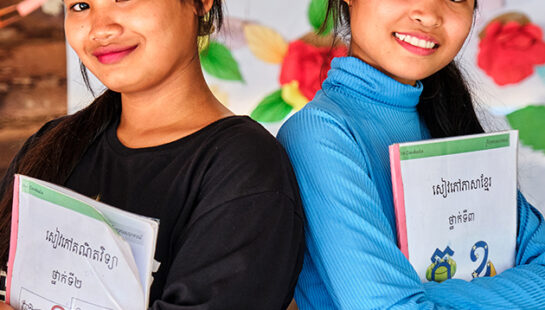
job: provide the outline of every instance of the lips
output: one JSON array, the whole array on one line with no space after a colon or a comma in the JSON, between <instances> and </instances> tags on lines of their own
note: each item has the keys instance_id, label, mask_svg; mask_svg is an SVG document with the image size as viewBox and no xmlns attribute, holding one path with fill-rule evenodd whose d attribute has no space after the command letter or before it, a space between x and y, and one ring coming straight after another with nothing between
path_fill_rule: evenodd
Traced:
<instances>
[{"instance_id":1,"label":"lips","mask_svg":"<svg viewBox=\"0 0 545 310\"><path fill-rule=\"evenodd\" d=\"M98 48L92 52L92 55L96 57L98 61L104 64L112 64L120 62L124 58L133 52L139 45L135 45L133 46L112 46L102 47Z\"/></svg>"},{"instance_id":2,"label":"lips","mask_svg":"<svg viewBox=\"0 0 545 310\"><path fill-rule=\"evenodd\" d=\"M426 35L413 33L404 33L394 32L393 35L397 42L403 47L412 53L419 55L425 56L433 54L439 47L438 41L431 37Z\"/></svg>"}]
</instances>

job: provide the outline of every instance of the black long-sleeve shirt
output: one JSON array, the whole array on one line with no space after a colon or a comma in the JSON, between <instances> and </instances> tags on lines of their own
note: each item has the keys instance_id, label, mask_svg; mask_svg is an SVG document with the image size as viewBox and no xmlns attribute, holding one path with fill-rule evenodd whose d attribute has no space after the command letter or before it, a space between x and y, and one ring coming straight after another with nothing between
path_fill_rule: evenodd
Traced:
<instances>
[{"instance_id":1,"label":"black long-sleeve shirt","mask_svg":"<svg viewBox=\"0 0 545 310\"><path fill-rule=\"evenodd\" d=\"M275 139L258 124L246 117L233 116L217 121L193 134L173 142L155 147L132 149L123 146L117 138L115 125L111 126L92 144L67 181L65 186L90 197L97 197L103 202L131 212L160 219L160 224L155 259L162 264L155 274L151 290L150 309L285 309L291 300L298 274L301 268L304 243L302 209L295 178L285 152Z\"/></svg>"}]
</instances>

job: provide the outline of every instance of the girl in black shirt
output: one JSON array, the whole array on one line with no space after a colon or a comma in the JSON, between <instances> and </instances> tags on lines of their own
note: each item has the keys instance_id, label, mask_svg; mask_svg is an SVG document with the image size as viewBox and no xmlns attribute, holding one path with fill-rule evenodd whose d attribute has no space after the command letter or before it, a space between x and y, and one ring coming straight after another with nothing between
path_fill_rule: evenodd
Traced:
<instances>
[{"instance_id":1,"label":"girl in black shirt","mask_svg":"<svg viewBox=\"0 0 545 310\"><path fill-rule=\"evenodd\" d=\"M212 94L204 80L198 55L198 39L221 25L221 0L87 0L83 2L66 0L65 30L67 39L85 66L109 88L83 111L48 123L24 144L0 185L0 263L5 266L9 245L13 173L20 173L62 185L125 210L160 219L160 227L155 259L162 264L154 276L150 302L151 309L284 309L289 304L302 261L303 235L303 217L296 183L287 156L274 138L255 122L246 117L233 116Z\"/></svg>"}]
</instances>

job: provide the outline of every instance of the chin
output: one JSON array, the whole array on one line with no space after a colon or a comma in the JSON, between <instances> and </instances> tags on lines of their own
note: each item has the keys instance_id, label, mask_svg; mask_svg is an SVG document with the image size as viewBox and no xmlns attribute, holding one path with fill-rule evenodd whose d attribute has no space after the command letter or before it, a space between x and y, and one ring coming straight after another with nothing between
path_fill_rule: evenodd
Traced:
<instances>
[{"instance_id":1,"label":"chin","mask_svg":"<svg viewBox=\"0 0 545 310\"><path fill-rule=\"evenodd\" d=\"M385 67L385 71L390 73L390 76L394 77L398 77L397 80L401 79L411 81L417 81L422 80L429 77L434 74L442 68L442 64L426 62L411 62L409 60L401 62L395 63L389 66Z\"/></svg>"},{"instance_id":2,"label":"chin","mask_svg":"<svg viewBox=\"0 0 545 310\"><path fill-rule=\"evenodd\" d=\"M427 72L416 72L413 70L407 69L406 71L398 72L401 73L397 75L395 74L391 75L394 76L396 80L415 81L419 81L424 79L434 74L436 72L425 71ZM412 74L407 74L407 72L412 72Z\"/></svg>"},{"instance_id":3,"label":"chin","mask_svg":"<svg viewBox=\"0 0 545 310\"><path fill-rule=\"evenodd\" d=\"M125 92L129 92L135 88L135 84L134 77L130 79L126 78L130 75L125 74L121 75L122 74L115 74L121 72L117 72L112 74L108 74L96 75L99 80L109 89L113 91L121 93Z\"/></svg>"},{"instance_id":4,"label":"chin","mask_svg":"<svg viewBox=\"0 0 545 310\"><path fill-rule=\"evenodd\" d=\"M108 89L118 93L129 93L133 92L139 88L133 86L133 85L126 83L104 83L104 84Z\"/></svg>"}]
</instances>

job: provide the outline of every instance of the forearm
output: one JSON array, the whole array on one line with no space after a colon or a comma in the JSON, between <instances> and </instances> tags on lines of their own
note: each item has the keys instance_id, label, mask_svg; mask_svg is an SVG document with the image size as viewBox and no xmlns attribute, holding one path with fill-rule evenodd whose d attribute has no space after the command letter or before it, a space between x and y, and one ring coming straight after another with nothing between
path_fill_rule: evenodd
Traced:
<instances>
[{"instance_id":1,"label":"forearm","mask_svg":"<svg viewBox=\"0 0 545 310\"><path fill-rule=\"evenodd\" d=\"M471 309L541 309L545 303L545 267L534 264L528 265L523 265L507 270L501 274L494 277L479 278L469 282L455 279L446 281L440 284L432 282L425 284L427 297L434 303L456 308Z\"/></svg>"},{"instance_id":2,"label":"forearm","mask_svg":"<svg viewBox=\"0 0 545 310\"><path fill-rule=\"evenodd\" d=\"M519 232L517 242L516 266L494 277L478 278L470 282L455 280L449 280L439 285L434 283L426 284L426 292L430 299L438 303L447 304L454 307L461 302L467 304L470 309L476 307L494 309L511 309L515 308L534 309L545 307L545 234L543 216L527 202L519 192L518 197Z\"/></svg>"},{"instance_id":3,"label":"forearm","mask_svg":"<svg viewBox=\"0 0 545 310\"><path fill-rule=\"evenodd\" d=\"M469 282L461 280L449 280L440 284L436 283L423 284L413 268L397 246L395 237L386 218L381 215L379 201L372 189L372 182L367 178L358 181L362 188L368 188L365 192L359 189L350 193L327 192L328 186L311 195L303 195L308 224L307 235L308 250L317 271L337 309L387 309L391 308L430 309L454 308L458 309L493 308L497 309L518 308L541 308L545 303L545 283L543 222L539 214L524 202L523 197L519 197L519 234L517 242L517 266L493 278L479 278ZM313 285L303 277L299 285ZM317 180L332 179L328 177L311 178ZM344 196L351 196L350 200Z\"/></svg>"}]
</instances>

